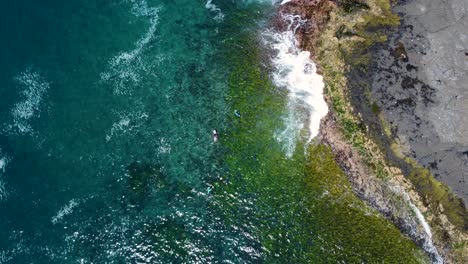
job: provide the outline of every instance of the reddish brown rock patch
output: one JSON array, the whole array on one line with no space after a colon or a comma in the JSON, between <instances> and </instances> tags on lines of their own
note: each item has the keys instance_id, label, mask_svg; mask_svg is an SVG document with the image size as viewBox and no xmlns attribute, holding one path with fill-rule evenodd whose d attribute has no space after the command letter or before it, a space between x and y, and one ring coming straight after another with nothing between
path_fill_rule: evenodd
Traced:
<instances>
[{"instance_id":1,"label":"reddish brown rock patch","mask_svg":"<svg viewBox=\"0 0 468 264\"><path fill-rule=\"evenodd\" d=\"M288 15L293 15L298 16L293 25L294 28L298 24L299 26L296 31L296 36L299 46L303 50L310 51L313 58L317 39L319 35L329 20L330 12L337 6L334 0L293 0L280 7L276 21L276 29L283 31L287 29L289 23L283 18Z\"/></svg>"}]
</instances>

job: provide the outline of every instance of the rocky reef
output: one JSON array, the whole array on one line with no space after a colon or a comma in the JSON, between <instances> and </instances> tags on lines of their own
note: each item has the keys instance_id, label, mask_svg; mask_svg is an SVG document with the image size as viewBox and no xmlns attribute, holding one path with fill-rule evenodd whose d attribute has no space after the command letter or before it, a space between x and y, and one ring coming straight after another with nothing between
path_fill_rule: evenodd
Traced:
<instances>
[{"instance_id":1,"label":"rocky reef","mask_svg":"<svg viewBox=\"0 0 468 264\"><path fill-rule=\"evenodd\" d=\"M437 54L437 49L461 50L463 39L445 31L451 27L456 31L464 21L466 12L458 14L447 12L447 3L440 3L441 10L437 9L437 1L406 1L392 8L390 0L291 0L280 7L277 23L279 29L283 28L282 18L286 15L296 16L296 37L301 48L310 51L324 77L326 88L325 96L331 111L322 121L319 138L320 143L330 146L337 162L347 175L355 193L393 222L426 251L434 263L468 263L468 217L464 203L452 191L464 198L466 190L464 183L467 162L463 160L466 147L463 140L466 123L463 105L463 85L467 78L456 74L467 65L454 54L445 58ZM464 9L463 1L448 1L454 6L461 5ZM433 7L424 13L422 6ZM417 12L422 12L427 16L419 16ZM439 19L432 22L431 15ZM420 34L426 29L426 36ZM427 32L427 27L435 29ZM435 121L443 119L435 125ZM445 15L446 21L441 21Z\"/></svg>"}]
</instances>

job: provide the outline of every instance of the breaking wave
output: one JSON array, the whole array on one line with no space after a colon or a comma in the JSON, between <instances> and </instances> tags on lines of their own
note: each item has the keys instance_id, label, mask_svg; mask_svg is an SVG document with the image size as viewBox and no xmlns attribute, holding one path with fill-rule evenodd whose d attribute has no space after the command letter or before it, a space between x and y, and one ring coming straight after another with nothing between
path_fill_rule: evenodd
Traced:
<instances>
[{"instance_id":1,"label":"breaking wave","mask_svg":"<svg viewBox=\"0 0 468 264\"><path fill-rule=\"evenodd\" d=\"M223 20L225 16L222 12L221 9L211 2L213 2L213 0L208 0L205 5L205 8L212 12L216 13L216 17L215 15L214 19L219 22Z\"/></svg>"},{"instance_id":2,"label":"breaking wave","mask_svg":"<svg viewBox=\"0 0 468 264\"><path fill-rule=\"evenodd\" d=\"M283 144L287 156L290 158L295 150L296 142L300 137L301 131L304 127L308 127L307 144L318 134L321 118L325 116L328 112L328 107L324 99L323 94L324 84L322 75L317 74L316 64L310 59L310 52L299 50L295 36L296 30L306 21L301 19L299 15L286 15L282 18L289 24L287 30L283 32L268 31L264 34L266 42L276 53L272 61L274 67L273 80L276 86L287 89L288 93L287 114L283 117L285 125L284 129L276 132L275 136L278 141Z\"/></svg>"}]
</instances>

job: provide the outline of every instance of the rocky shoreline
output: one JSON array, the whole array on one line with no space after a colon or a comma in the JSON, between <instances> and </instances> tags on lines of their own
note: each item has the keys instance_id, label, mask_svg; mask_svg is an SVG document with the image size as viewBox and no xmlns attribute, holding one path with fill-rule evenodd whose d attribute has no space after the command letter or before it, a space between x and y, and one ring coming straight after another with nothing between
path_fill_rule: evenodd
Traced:
<instances>
[{"instance_id":1,"label":"rocky shoreline","mask_svg":"<svg viewBox=\"0 0 468 264\"><path fill-rule=\"evenodd\" d=\"M439 180L449 186L457 196L468 202L468 94L467 86L468 58L468 46L468 4L463 1L412 0L414 1L402 1L393 8L402 18L400 27L388 29L389 40L372 52L375 59L372 66L375 70L371 76L371 96L388 122L402 154L412 158L429 170Z\"/></svg>"},{"instance_id":2,"label":"rocky shoreline","mask_svg":"<svg viewBox=\"0 0 468 264\"><path fill-rule=\"evenodd\" d=\"M415 156L408 157L409 152L402 152L395 139L394 133L381 112L382 106L375 102L385 86L388 82L379 86L378 77L383 67L374 66L387 62L377 55L392 37L390 29L397 27L395 31L410 26L399 24L399 17L393 14L389 1L366 0L368 1L292 0L280 7L277 27L282 29L281 18L285 14L292 14L298 17L296 36L300 47L311 52L313 59L317 62L326 82L326 99L332 111L322 120L319 138L320 143L330 146L334 152L336 161L347 175L356 194L396 224L429 254L434 263L459 263L468 262L468 241L465 206L446 188L439 188L444 198L434 199L439 193L433 193L440 184L419 165L420 159L414 160ZM400 66L408 72L415 71L413 64L401 64L410 57L406 49L396 42L396 46L391 47L392 54L397 59L385 67ZM420 102L430 104L431 89L421 86L425 92L420 95ZM420 185L421 179L429 181L432 185L429 191L423 190L427 185ZM385 34L380 33L385 28Z\"/></svg>"}]
</instances>

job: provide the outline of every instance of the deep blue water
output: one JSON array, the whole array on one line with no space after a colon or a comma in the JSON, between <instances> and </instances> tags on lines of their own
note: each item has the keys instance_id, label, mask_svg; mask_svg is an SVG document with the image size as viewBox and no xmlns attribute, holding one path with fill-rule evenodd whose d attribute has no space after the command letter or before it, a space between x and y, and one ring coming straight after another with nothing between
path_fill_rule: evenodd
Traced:
<instances>
[{"instance_id":1,"label":"deep blue water","mask_svg":"<svg viewBox=\"0 0 468 264\"><path fill-rule=\"evenodd\" d=\"M227 69L219 58L219 47L224 36L219 32L225 25L216 17L220 11L206 9L204 1L181 0L131 1L82 0L78 1L1 1L0 32L3 39L0 50L0 91L1 155L6 164L0 173L3 195L0 207L0 260L13 262L58 263L84 261L135 261L140 257L151 258L155 247L170 260L171 242L162 238L151 247L144 226L176 214L191 214L195 217L203 216L206 202L207 178L214 177L219 169L211 135L212 129L223 130L228 109L225 101ZM131 196L128 180L129 170L145 169L150 162L166 175L165 184L180 185L192 193L201 193L192 200L177 197L179 190L169 190L140 198ZM208 258L216 247L216 237L199 246L195 237L181 254L199 249L206 252L199 258ZM247 7L241 3L226 2L225 15ZM187 218L180 221L195 229L208 224ZM173 230L159 233L170 241Z\"/></svg>"}]
</instances>

